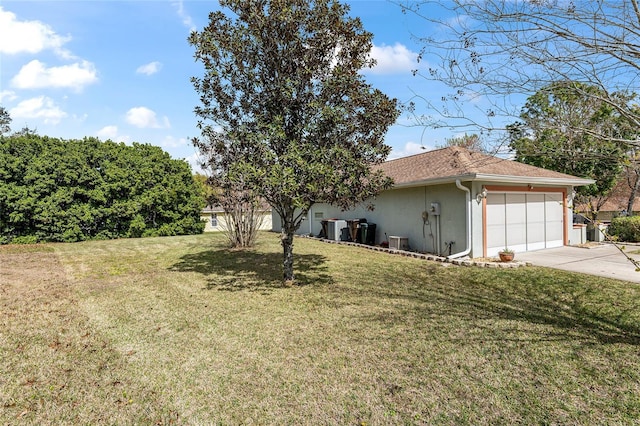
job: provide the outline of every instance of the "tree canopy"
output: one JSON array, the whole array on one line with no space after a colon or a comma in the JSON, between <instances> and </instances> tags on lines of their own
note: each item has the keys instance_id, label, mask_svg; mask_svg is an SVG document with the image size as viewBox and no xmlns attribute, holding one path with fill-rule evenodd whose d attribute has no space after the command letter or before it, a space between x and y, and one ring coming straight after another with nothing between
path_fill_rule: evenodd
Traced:
<instances>
[{"instance_id":1,"label":"tree canopy","mask_svg":"<svg viewBox=\"0 0 640 426\"><path fill-rule=\"evenodd\" d=\"M578 194L584 197L596 197L604 201L606 195L616 182L628 160L626 145L620 142L621 139L630 139L636 132L625 117L621 117L609 103L602 100L604 96L599 88L574 82L558 82L542 89L528 99L522 110L519 121L510 126L511 135L510 148L516 155L517 161L577 176L590 178L596 180L594 184L578 188ZM629 97L619 93L606 96L610 98L621 98L629 100ZM595 212L599 209L596 201L593 205Z\"/></svg>"},{"instance_id":2,"label":"tree canopy","mask_svg":"<svg viewBox=\"0 0 640 426\"><path fill-rule=\"evenodd\" d=\"M477 152L486 153L487 151L479 135L477 134L469 134L465 133L464 135L457 136L445 139L445 143L441 145L436 145L436 148L442 148L454 146L459 146L469 150Z\"/></svg>"},{"instance_id":3,"label":"tree canopy","mask_svg":"<svg viewBox=\"0 0 640 426\"><path fill-rule=\"evenodd\" d=\"M31 133L0 137L0 243L50 241L71 242L92 239L190 234L203 232L204 225L200 219L200 211L204 203L204 199L192 176L189 165L181 160L174 160L159 147L135 143L131 146L92 138L80 140L61 140Z\"/></svg>"},{"instance_id":4,"label":"tree canopy","mask_svg":"<svg viewBox=\"0 0 640 426\"><path fill-rule=\"evenodd\" d=\"M0 106L0 136L6 133L9 133L11 129L10 130L10 125L12 120L9 113L8 112L4 107Z\"/></svg>"},{"instance_id":5,"label":"tree canopy","mask_svg":"<svg viewBox=\"0 0 640 426\"><path fill-rule=\"evenodd\" d=\"M281 218L284 280L293 281L293 235L313 203L326 202L345 208L369 199L390 185L390 180L370 166L384 162L391 148L383 143L386 131L398 116L397 102L367 84L359 71L375 64L370 56L372 34L364 30L359 19L349 17L347 6L331 0L223 0L219 3L229 12L212 12L208 24L201 32L193 32L188 40L195 47L195 58L204 65L205 75L191 79L202 103L195 108L203 138L194 141L211 163L211 168L264 198Z\"/></svg>"}]
</instances>

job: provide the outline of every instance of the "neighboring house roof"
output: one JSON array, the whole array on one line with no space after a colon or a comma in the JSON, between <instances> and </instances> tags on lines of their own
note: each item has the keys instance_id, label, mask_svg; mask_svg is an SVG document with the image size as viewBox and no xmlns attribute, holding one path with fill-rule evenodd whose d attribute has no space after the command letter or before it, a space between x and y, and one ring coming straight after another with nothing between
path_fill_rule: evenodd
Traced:
<instances>
[{"instance_id":1,"label":"neighboring house roof","mask_svg":"<svg viewBox=\"0 0 640 426\"><path fill-rule=\"evenodd\" d=\"M620 212L627 209L628 201L631 193L631 189L625 177L622 177L612 189L608 195L606 200L599 209L600 212ZM634 202L633 209L634 213L640 211L640 194L637 194ZM577 211L585 212L590 210L588 204L577 204L576 207Z\"/></svg>"},{"instance_id":2,"label":"neighboring house roof","mask_svg":"<svg viewBox=\"0 0 640 426\"><path fill-rule=\"evenodd\" d=\"M224 213L224 211L222 207L218 205L207 205L207 206L203 208L201 212L202 214L215 213Z\"/></svg>"},{"instance_id":3,"label":"neighboring house roof","mask_svg":"<svg viewBox=\"0 0 640 426\"><path fill-rule=\"evenodd\" d=\"M202 214L219 213L224 213L224 210L222 206L218 205L208 205L202 209L201 212ZM261 211L265 212L269 212L273 209L272 208L269 204L263 201L262 201L260 206L258 210Z\"/></svg>"},{"instance_id":4,"label":"neighboring house roof","mask_svg":"<svg viewBox=\"0 0 640 426\"><path fill-rule=\"evenodd\" d=\"M388 161L375 167L393 179L396 187L406 187L427 184L449 183L458 179L462 181L479 180L504 183L529 183L567 185L577 186L591 184L594 180L581 178L489 155L470 151L461 147L454 146L435 150L411 156Z\"/></svg>"}]
</instances>

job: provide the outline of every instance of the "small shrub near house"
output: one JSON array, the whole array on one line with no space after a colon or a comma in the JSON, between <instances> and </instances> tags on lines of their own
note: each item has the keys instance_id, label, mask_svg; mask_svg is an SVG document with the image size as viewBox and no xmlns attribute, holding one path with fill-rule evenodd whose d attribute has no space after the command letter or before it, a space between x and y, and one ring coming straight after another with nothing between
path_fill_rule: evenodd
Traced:
<instances>
[{"instance_id":1,"label":"small shrub near house","mask_svg":"<svg viewBox=\"0 0 640 426\"><path fill-rule=\"evenodd\" d=\"M630 242L640 242L640 216L633 216L631 217L619 217L613 219L608 229L609 235L619 241Z\"/></svg>"}]
</instances>

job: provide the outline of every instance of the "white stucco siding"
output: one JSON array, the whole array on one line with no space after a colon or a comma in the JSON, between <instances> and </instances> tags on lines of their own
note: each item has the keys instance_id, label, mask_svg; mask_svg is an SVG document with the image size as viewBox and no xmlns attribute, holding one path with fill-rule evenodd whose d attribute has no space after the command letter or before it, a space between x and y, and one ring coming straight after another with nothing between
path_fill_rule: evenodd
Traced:
<instances>
[{"instance_id":1,"label":"white stucco siding","mask_svg":"<svg viewBox=\"0 0 640 426\"><path fill-rule=\"evenodd\" d=\"M317 204L312 207L306 220L302 224L297 233L318 235L321 230L321 220L334 218L343 219L353 219L366 218L368 223L376 223L376 244L379 244L390 236L408 237L411 250L423 252L449 254L446 242L455 242L450 250L454 253L464 250L466 246L466 233L465 222L466 216L465 193L452 184L396 189L381 193L372 202L375 208L372 212L365 207L367 203L347 211L325 204ZM430 212L431 203L440 203L441 214L439 220ZM280 219L274 212L273 230L279 232L281 228ZM429 214L427 223L423 223L422 214L426 210ZM438 236L438 223L439 230L440 250L435 246Z\"/></svg>"},{"instance_id":2,"label":"white stucco siding","mask_svg":"<svg viewBox=\"0 0 640 426\"><path fill-rule=\"evenodd\" d=\"M471 190L471 244L470 257L495 256L500 249L507 247L520 252L560 246L571 242L569 238L572 224L569 198L565 204L564 196L571 197L572 186L550 186L546 188L519 185L515 186L504 185L496 186L494 182L461 182ZM353 219L366 218L368 222L376 224L376 245L392 236L408 237L411 250L444 255L455 254L465 250L467 242L466 216L467 212L465 193L453 184L427 186L395 189L381 193L373 202L375 208L372 212L366 209L366 204L344 212L337 208L323 204L314 205L309 214L310 219L303 222L298 233L318 235L321 230L321 221L325 219ZM440 203L441 214L439 220L431 213L431 203ZM484 187L491 188L488 198L478 197ZM280 231L279 217L273 217L273 230ZM428 221L423 224L422 211L428 211ZM453 242L450 252L448 245Z\"/></svg>"},{"instance_id":3,"label":"white stucco siding","mask_svg":"<svg viewBox=\"0 0 640 426\"><path fill-rule=\"evenodd\" d=\"M223 212L203 212L201 215L201 220L205 222L205 227L204 232L210 232L223 231L228 229L227 226L226 214ZM261 213L262 215L262 219L261 226L258 228L261 230L272 230L273 227L272 222L272 215L270 211L265 211Z\"/></svg>"}]
</instances>

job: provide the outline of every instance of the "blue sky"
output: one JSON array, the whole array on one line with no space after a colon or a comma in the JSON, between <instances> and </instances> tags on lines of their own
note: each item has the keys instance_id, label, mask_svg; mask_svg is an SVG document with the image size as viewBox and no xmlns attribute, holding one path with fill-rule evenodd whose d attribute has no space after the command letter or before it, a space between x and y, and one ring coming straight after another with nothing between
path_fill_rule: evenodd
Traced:
<instances>
[{"instance_id":1,"label":"blue sky","mask_svg":"<svg viewBox=\"0 0 640 426\"><path fill-rule=\"evenodd\" d=\"M103 140L149 143L160 146L175 158L184 158L194 164L196 152L188 139L199 135L193 110L199 101L189 78L203 74L202 65L193 60L193 48L186 42L191 29L200 30L208 21L208 13L219 7L215 1L47 1L3 0L0 4L0 104L11 113L13 131L27 126L40 134L69 139L96 136ZM373 56L378 60L378 67L366 72L367 81L388 95L405 103L416 93L426 97L441 98L443 91L435 83L413 76L411 70L427 64L415 62L420 46L411 35L430 30L427 22L410 14L404 14L399 7L384 0L354 0L349 2L352 16L359 16L367 30L374 34ZM386 141L393 149L391 158L417 153L443 143L445 138L457 135L450 129L433 130L407 125L411 122L404 114L388 133Z\"/></svg>"}]
</instances>

